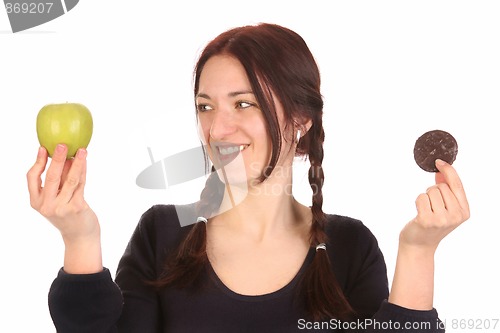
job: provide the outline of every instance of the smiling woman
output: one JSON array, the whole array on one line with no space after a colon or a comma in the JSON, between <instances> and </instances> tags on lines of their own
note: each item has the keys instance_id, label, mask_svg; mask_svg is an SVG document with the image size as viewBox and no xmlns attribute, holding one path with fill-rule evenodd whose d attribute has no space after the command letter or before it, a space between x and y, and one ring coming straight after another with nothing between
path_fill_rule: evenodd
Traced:
<instances>
[{"instance_id":1,"label":"smiling woman","mask_svg":"<svg viewBox=\"0 0 500 333\"><path fill-rule=\"evenodd\" d=\"M99 222L83 197L86 167L86 151L81 149L70 168L64 168L66 147L59 145L48 168L45 187L41 187L41 176L47 164L47 151L40 149L37 161L27 174L31 204L61 231L66 247L64 264L50 290L49 306L55 325L60 332L249 332L337 331L391 332L405 328L405 332L418 332L424 326L428 332L442 332L443 328L433 305L434 252L442 239L469 217L468 203L459 177L452 165L436 160L436 184L417 197L417 214L402 230L393 284L389 294L385 261L375 237L363 223L355 219L323 212L323 104L318 67L305 41L294 31L274 24L260 24L231 29L218 36L206 46L195 67L194 93L200 138L212 163L212 170L198 201L186 206L154 205L143 214L119 264L115 281L102 263ZM291 192L294 156L306 156L310 162L309 181L312 191L311 207L299 203ZM192 219L192 224L183 227L179 223L181 217Z\"/></svg>"},{"instance_id":2,"label":"smiling woman","mask_svg":"<svg viewBox=\"0 0 500 333\"><path fill-rule=\"evenodd\" d=\"M234 179L245 177L238 182L244 181L248 177L255 179L261 176L262 170L270 158L271 147L269 143L266 123L262 112L248 80L243 67L237 59L229 56L214 56L208 60L195 85L199 86L195 92L201 138L216 169L227 173L227 169L232 167L230 162L234 160L240 153L243 163L242 168L238 163L233 167L234 171L230 172ZM257 173L244 175L252 170L250 163L257 165ZM224 176L219 172L220 179L224 181Z\"/></svg>"}]
</instances>

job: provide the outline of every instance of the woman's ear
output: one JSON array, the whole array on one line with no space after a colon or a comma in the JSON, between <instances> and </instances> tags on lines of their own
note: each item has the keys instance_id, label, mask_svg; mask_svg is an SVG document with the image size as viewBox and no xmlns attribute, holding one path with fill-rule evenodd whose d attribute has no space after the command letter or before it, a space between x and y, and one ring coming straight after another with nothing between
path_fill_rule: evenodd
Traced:
<instances>
[{"instance_id":1,"label":"woman's ear","mask_svg":"<svg viewBox=\"0 0 500 333\"><path fill-rule=\"evenodd\" d=\"M310 120L305 121L295 122L295 127L297 135L297 141L302 137L308 132L312 125L312 120L308 119ZM300 131L300 138L299 136L299 130Z\"/></svg>"}]
</instances>

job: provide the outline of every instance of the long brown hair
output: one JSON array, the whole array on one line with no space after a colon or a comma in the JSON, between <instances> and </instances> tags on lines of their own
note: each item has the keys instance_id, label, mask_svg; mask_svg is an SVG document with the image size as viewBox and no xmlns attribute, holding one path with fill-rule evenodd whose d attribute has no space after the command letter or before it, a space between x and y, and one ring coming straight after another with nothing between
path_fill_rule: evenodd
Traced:
<instances>
[{"instance_id":1,"label":"long brown hair","mask_svg":"<svg viewBox=\"0 0 500 333\"><path fill-rule=\"evenodd\" d=\"M232 56L240 61L245 70L266 122L268 134L273 147L269 163L261 178L263 182L276 167L282 146L282 138L273 95L278 98L284 109L285 131L290 125L294 128L304 121L311 120L312 126L298 142L296 152L297 156L308 156L311 165L309 171L309 182L313 191L312 202L312 211L313 219L310 231L310 247L329 242L325 230L326 216L322 209L323 201L322 189L324 178L322 166L324 134L322 121L323 109L323 101L320 89L320 73L314 58L303 38L291 30L278 25L265 23L235 28L224 32L209 43L201 53L194 71L194 96L198 93L200 75L206 62L213 56L223 54ZM335 318L346 319L353 315L353 310L346 299L332 270L327 251L319 250L305 272L298 286L298 294L310 316L315 319ZM167 261L164 274L155 284L162 287L171 286L185 288L199 285L200 273L208 261L206 253L206 223L198 222L191 229L180 245L177 252ZM199 216L208 216L219 208L224 188L216 172L212 172L200 197L197 208Z\"/></svg>"}]
</instances>

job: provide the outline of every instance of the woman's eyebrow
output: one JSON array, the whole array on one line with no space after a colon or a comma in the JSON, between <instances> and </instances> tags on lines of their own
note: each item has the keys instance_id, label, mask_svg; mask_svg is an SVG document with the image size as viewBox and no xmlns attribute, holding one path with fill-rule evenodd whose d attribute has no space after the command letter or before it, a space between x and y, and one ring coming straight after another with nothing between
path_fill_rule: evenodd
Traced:
<instances>
[{"instance_id":1,"label":"woman's eyebrow","mask_svg":"<svg viewBox=\"0 0 500 333\"><path fill-rule=\"evenodd\" d=\"M196 96L196 98L201 98L210 99L210 97L206 94L202 93L198 93Z\"/></svg>"},{"instance_id":2,"label":"woman's eyebrow","mask_svg":"<svg viewBox=\"0 0 500 333\"><path fill-rule=\"evenodd\" d=\"M235 97L241 95L250 94L254 95L253 91L249 90L245 90L243 91L237 91L228 93L228 96L231 97ZM211 99L209 95L204 93L199 93L195 96L198 98L200 98Z\"/></svg>"},{"instance_id":3,"label":"woman's eyebrow","mask_svg":"<svg viewBox=\"0 0 500 333\"><path fill-rule=\"evenodd\" d=\"M239 95L252 94L253 94L253 91L249 90L245 91L238 91L232 92L227 95L230 97L234 97Z\"/></svg>"}]
</instances>

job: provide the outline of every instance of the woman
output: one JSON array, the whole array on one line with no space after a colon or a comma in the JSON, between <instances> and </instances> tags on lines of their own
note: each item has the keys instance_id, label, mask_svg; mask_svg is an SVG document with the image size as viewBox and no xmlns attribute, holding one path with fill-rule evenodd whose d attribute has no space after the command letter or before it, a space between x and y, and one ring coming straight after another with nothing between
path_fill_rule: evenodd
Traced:
<instances>
[{"instance_id":1,"label":"woman","mask_svg":"<svg viewBox=\"0 0 500 333\"><path fill-rule=\"evenodd\" d=\"M417 215L401 230L396 269L390 293L388 292L386 266L374 236L361 222L348 217L325 214L322 209L323 149L322 101L319 71L312 55L301 37L289 29L274 24L261 24L232 29L223 33L208 44L195 67L194 94L200 136L213 167L199 201L188 206L156 205L143 214L118 267L115 283L102 263L99 221L83 197L86 169L86 150L80 149L74 160L65 162L66 146L59 145L47 170L44 187L40 178L47 164L47 150L40 148L36 162L27 174L31 205L60 230L65 244L64 265L51 287L49 303L53 320L59 332L260 332L331 331L426 330L434 332L444 331L433 305L434 252L441 240L469 217L468 203L459 178L453 167L437 160L436 184L417 197ZM296 202L291 192L293 160L294 156L305 156L310 160L309 180L313 194L311 207ZM181 216L194 222L186 227L180 227Z\"/></svg>"}]
</instances>

